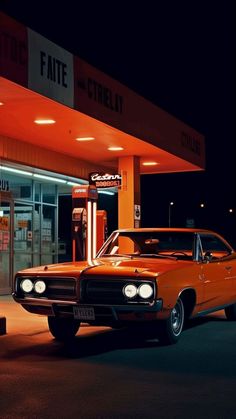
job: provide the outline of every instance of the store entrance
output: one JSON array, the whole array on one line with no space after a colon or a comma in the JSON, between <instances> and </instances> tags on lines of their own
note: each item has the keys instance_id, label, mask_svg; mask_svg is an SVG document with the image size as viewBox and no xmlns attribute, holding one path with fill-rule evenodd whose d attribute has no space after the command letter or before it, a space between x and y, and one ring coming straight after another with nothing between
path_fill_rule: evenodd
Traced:
<instances>
[{"instance_id":1,"label":"store entrance","mask_svg":"<svg viewBox=\"0 0 236 419\"><path fill-rule=\"evenodd\" d=\"M13 266L13 274L22 269L29 268L33 266L33 233L32 229L33 223L33 205L23 203L25 204L15 202L14 209L14 245L13 247L14 251Z\"/></svg>"},{"instance_id":2,"label":"store entrance","mask_svg":"<svg viewBox=\"0 0 236 419\"><path fill-rule=\"evenodd\" d=\"M2 198L0 205L0 295L11 294L13 276L18 271L22 269L28 268L33 266L33 244L32 237L33 209L33 205L23 205L19 203L14 203L12 199L8 199Z\"/></svg>"},{"instance_id":3,"label":"store entrance","mask_svg":"<svg viewBox=\"0 0 236 419\"><path fill-rule=\"evenodd\" d=\"M0 295L8 294L11 292L12 282L12 268L13 242L13 203L11 199L8 200L4 198L0 203Z\"/></svg>"}]
</instances>

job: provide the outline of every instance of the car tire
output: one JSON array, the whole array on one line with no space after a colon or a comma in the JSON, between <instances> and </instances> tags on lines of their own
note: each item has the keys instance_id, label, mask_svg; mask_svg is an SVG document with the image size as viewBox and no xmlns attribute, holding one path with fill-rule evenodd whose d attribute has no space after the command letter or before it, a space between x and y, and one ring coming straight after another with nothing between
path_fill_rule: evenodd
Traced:
<instances>
[{"instance_id":1,"label":"car tire","mask_svg":"<svg viewBox=\"0 0 236 419\"><path fill-rule=\"evenodd\" d=\"M50 316L48 318L48 322L49 330L56 340L61 341L65 341L74 338L79 329L80 325L80 321L75 320L72 318L62 318Z\"/></svg>"},{"instance_id":2,"label":"car tire","mask_svg":"<svg viewBox=\"0 0 236 419\"><path fill-rule=\"evenodd\" d=\"M227 319L232 321L236 320L236 304L233 304L225 308L225 314Z\"/></svg>"},{"instance_id":3,"label":"car tire","mask_svg":"<svg viewBox=\"0 0 236 419\"><path fill-rule=\"evenodd\" d=\"M169 345L171 344L175 344L179 339L181 335L183 329L185 316L184 313L184 305L181 298L178 298L176 304L172 310L170 315L168 319L166 320L161 322L159 326L159 334L158 338L161 344Z\"/></svg>"}]
</instances>

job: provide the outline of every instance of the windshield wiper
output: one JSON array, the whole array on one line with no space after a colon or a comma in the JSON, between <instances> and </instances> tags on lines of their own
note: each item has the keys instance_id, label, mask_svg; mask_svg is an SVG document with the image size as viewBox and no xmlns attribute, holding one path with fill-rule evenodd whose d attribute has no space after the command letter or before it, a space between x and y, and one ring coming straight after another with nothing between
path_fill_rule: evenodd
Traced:
<instances>
[{"instance_id":1,"label":"windshield wiper","mask_svg":"<svg viewBox=\"0 0 236 419\"><path fill-rule=\"evenodd\" d=\"M173 260L175 260L178 258L174 256L160 254L150 253L151 254L143 253L145 254L140 254L136 256L143 257L148 257L161 258L165 258Z\"/></svg>"},{"instance_id":2,"label":"windshield wiper","mask_svg":"<svg viewBox=\"0 0 236 419\"><path fill-rule=\"evenodd\" d=\"M146 258L165 258L173 260L175 260L178 258L175 256L165 255L152 253L148 254L145 253L143 254L127 255L129 254L119 254L115 253L117 254L104 254L100 256L100 258L105 257L125 257L131 259L143 257Z\"/></svg>"},{"instance_id":3,"label":"windshield wiper","mask_svg":"<svg viewBox=\"0 0 236 419\"><path fill-rule=\"evenodd\" d=\"M115 253L117 254L104 254L100 256L100 258L105 257L124 257L128 258L133 259L134 256L133 255L123 254L119 254Z\"/></svg>"}]
</instances>

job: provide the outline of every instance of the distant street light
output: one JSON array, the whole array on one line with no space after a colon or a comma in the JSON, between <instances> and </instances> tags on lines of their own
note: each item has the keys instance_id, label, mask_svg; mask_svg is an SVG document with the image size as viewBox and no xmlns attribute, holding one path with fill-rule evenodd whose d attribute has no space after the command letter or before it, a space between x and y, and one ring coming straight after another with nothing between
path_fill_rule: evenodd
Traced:
<instances>
[{"instance_id":1,"label":"distant street light","mask_svg":"<svg viewBox=\"0 0 236 419\"><path fill-rule=\"evenodd\" d=\"M202 202L200 204L200 213L198 214L199 218L198 223L199 221L199 225L201 228L205 227L205 204L206 203Z\"/></svg>"},{"instance_id":2,"label":"distant street light","mask_svg":"<svg viewBox=\"0 0 236 419\"><path fill-rule=\"evenodd\" d=\"M175 203L171 201L169 204L169 227L171 227L171 208L174 204Z\"/></svg>"},{"instance_id":3,"label":"distant street light","mask_svg":"<svg viewBox=\"0 0 236 419\"><path fill-rule=\"evenodd\" d=\"M233 213L233 209L231 207L229 210L229 213Z\"/></svg>"}]
</instances>

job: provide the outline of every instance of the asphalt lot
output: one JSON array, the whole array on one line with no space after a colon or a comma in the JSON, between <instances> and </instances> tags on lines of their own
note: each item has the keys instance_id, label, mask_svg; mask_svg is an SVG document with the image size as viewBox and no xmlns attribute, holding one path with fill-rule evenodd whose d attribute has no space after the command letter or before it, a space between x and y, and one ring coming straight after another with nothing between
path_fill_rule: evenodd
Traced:
<instances>
[{"instance_id":1,"label":"asphalt lot","mask_svg":"<svg viewBox=\"0 0 236 419\"><path fill-rule=\"evenodd\" d=\"M84 324L74 342L66 345L55 341L48 332L46 319L26 312L9 297L0 297L0 315L7 316L7 334L0 337L0 419L77 418L115 419L126 418L179 418L236 419L236 323L227 321L223 312L218 312L203 319L190 322L177 345L164 347L159 345L157 340L144 340L133 334L123 330L90 327Z\"/></svg>"}]
</instances>

